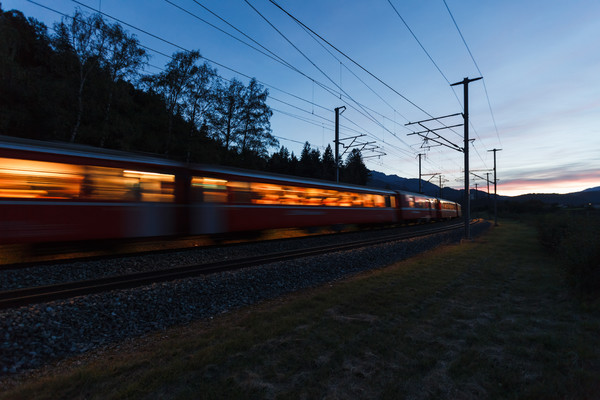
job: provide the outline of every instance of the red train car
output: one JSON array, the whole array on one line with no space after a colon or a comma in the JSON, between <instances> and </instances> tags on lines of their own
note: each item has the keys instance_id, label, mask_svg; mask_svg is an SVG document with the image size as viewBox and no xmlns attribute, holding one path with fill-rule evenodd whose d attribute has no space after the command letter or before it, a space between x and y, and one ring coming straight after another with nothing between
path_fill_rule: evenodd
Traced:
<instances>
[{"instance_id":1,"label":"red train car","mask_svg":"<svg viewBox=\"0 0 600 400\"><path fill-rule=\"evenodd\" d=\"M398 208L399 220L410 222L428 222L437 218L437 214L435 210L435 203L436 199L433 197L402 191L398 192L398 200L399 206Z\"/></svg>"},{"instance_id":2,"label":"red train car","mask_svg":"<svg viewBox=\"0 0 600 400\"><path fill-rule=\"evenodd\" d=\"M436 213L436 219L441 220L448 220L460 217L461 215L461 207L458 203L447 200L441 199L436 199L435 205Z\"/></svg>"},{"instance_id":3,"label":"red train car","mask_svg":"<svg viewBox=\"0 0 600 400\"><path fill-rule=\"evenodd\" d=\"M83 146L74 146L46 143L5 137L0 140L0 243L17 243L86 240L172 235L179 232L178 223L180 204L177 193L184 190L177 178L180 174L181 168L178 164L151 158L95 149L91 152Z\"/></svg>"},{"instance_id":4,"label":"red train car","mask_svg":"<svg viewBox=\"0 0 600 400\"><path fill-rule=\"evenodd\" d=\"M455 203L422 195L261 172L214 166L192 166L163 159L68 144L53 144L0 136L0 243L22 243L76 241L182 235L220 234L281 228L327 226L355 224L386 224L454 218L460 215L460 206Z\"/></svg>"},{"instance_id":5,"label":"red train car","mask_svg":"<svg viewBox=\"0 0 600 400\"><path fill-rule=\"evenodd\" d=\"M233 232L293 227L329 226L334 225L392 223L399 222L396 210L396 194L392 191L345 184L339 184L323 181L215 166L198 166L190 169L191 178L190 223L191 234Z\"/></svg>"}]
</instances>

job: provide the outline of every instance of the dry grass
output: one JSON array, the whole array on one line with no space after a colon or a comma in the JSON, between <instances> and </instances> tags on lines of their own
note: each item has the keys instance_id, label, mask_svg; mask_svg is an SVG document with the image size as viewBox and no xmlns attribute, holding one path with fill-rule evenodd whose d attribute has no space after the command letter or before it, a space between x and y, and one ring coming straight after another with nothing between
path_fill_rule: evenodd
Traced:
<instances>
[{"instance_id":1,"label":"dry grass","mask_svg":"<svg viewBox=\"0 0 600 400\"><path fill-rule=\"evenodd\" d=\"M200 398L335 399L357 398L458 399L504 398L571 399L600 398L600 314L582 310L566 289L560 266L538 246L534 230L524 225L505 223L474 243L446 247L384 269L360 275L349 280L288 297L146 339L146 344L130 346L128 351L110 352L85 366L54 376L29 380L0 398L151 398L192 399Z\"/></svg>"}]
</instances>

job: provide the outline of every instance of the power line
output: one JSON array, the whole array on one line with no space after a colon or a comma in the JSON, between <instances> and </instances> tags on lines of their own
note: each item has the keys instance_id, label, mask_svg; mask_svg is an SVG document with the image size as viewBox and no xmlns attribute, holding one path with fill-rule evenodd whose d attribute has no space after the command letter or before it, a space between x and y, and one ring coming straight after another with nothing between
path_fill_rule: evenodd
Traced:
<instances>
[{"instance_id":1,"label":"power line","mask_svg":"<svg viewBox=\"0 0 600 400\"><path fill-rule=\"evenodd\" d=\"M342 66L347 70L366 87L395 112L399 113L404 119L409 120L401 114L388 102L377 92L370 86L365 82L353 71L349 68L337 57L320 41L316 38L314 34L304 26L300 25L307 34L319 45L329 54L340 63L340 77L342 70L341 70Z\"/></svg>"},{"instance_id":2,"label":"power line","mask_svg":"<svg viewBox=\"0 0 600 400\"><path fill-rule=\"evenodd\" d=\"M194 14L188 10L173 3L169 0L164 0L168 3L205 23L223 33L237 40L264 55L279 62L283 65L289 68L316 83L332 95L334 90L308 76L290 63L286 61L237 28L215 13L195 0L194 2L212 14L273 55L274 57L270 56L262 51L242 40L234 36ZM343 91L344 96L361 108L362 112L353 107L358 112L378 125L387 129L377 121L373 116L369 114L369 108L355 100L338 85L334 81L300 50L280 31L265 17L254 7L246 1L247 4L287 41L310 62L340 90L340 96ZM385 102L382 97L378 94L363 81L352 71L347 69L371 90L381 99ZM409 146L398 137L394 133L390 131L390 133L407 146ZM386 102L395 112L397 111ZM326 49L334 58L333 54ZM320 42L316 42L323 46Z\"/></svg>"},{"instance_id":3,"label":"power line","mask_svg":"<svg viewBox=\"0 0 600 400\"><path fill-rule=\"evenodd\" d=\"M251 37L220 16L196 0L193 0L196 4L229 26L257 45L262 48L266 51L271 54L276 58L280 60L285 65L295 70L295 68L288 62L273 52Z\"/></svg>"},{"instance_id":4,"label":"power line","mask_svg":"<svg viewBox=\"0 0 600 400\"><path fill-rule=\"evenodd\" d=\"M441 69L429 53L413 31L405 20L401 15L397 9L390 0L388 2L402 22L408 30L412 36L422 49L438 71L450 86L450 82ZM481 155L475 146L473 147L481 161L485 164L485 162L481 156ZM481 140L481 138L471 122L469 122L479 140ZM461 104L460 100L457 95L455 91L451 89L459 104ZM451 131L460 137L460 134L451 129ZM469 55L470 53L472 58L472 55L469 49ZM477 68L481 75L481 71ZM455 26L458 28L455 21ZM466 44L463 37L463 42ZM488 98L488 105L489 103L489 96ZM451 11L448 9L449 13ZM446 6L448 8L447 3ZM485 83L484 86L485 89ZM486 94L487 97L487 91ZM490 108L491 111L491 105Z\"/></svg>"},{"instance_id":5,"label":"power line","mask_svg":"<svg viewBox=\"0 0 600 400\"><path fill-rule=\"evenodd\" d=\"M125 22L106 13L100 12L78 1L72 0L77 4L97 12L120 23L143 33L184 51L190 51L179 45L152 33ZM370 108L354 100L348 94L343 94L354 102L369 112L364 111L362 112L354 107L355 110L378 125L398 139L396 134L380 123L378 119L373 117L371 113L376 114L384 118L385 116ZM279 88L266 82L258 81L268 87L286 94L305 103L330 111L328 108ZM387 144L390 149L394 149L400 153L409 153L409 152L392 144L385 142L385 140L372 134L367 130L361 127L351 119L345 117L350 123L355 125L364 132L366 132L372 137ZM206 61L245 77L251 79L249 75L214 61L206 57L201 57ZM172 56L146 46L142 45L141 46L165 57L172 58ZM30 0L27 1L47 9L51 10L67 17L69 16ZM414 153L413 147L404 142L401 142L405 145ZM312 121L313 125L323 127L322 123ZM346 130L359 132L348 126L343 126ZM218 79L222 79L226 81L231 81L221 76L217 76ZM317 117L325 120L326 118L317 114ZM300 108L289 103L285 103L298 109ZM342 65L349 71L353 73L346 65ZM272 98L277 102L282 100ZM306 110L301 110L304 112L310 112ZM152 65L150 65L155 68L160 68ZM358 76L354 74L359 80ZM323 84L317 83L321 86Z\"/></svg>"},{"instance_id":6,"label":"power line","mask_svg":"<svg viewBox=\"0 0 600 400\"><path fill-rule=\"evenodd\" d=\"M248 43L213 24L204 19L188 10L176 4L169 0L163 0L167 3L197 19L213 28L234 39L262 54L269 58L273 59L275 61L280 63L288 68L295 69L292 65L263 46L259 44L262 48L266 50L269 54ZM252 39L255 43L259 43ZM248 37L247 35L244 36Z\"/></svg>"},{"instance_id":7,"label":"power line","mask_svg":"<svg viewBox=\"0 0 600 400\"><path fill-rule=\"evenodd\" d=\"M244 0L249 7L254 11L270 26L282 37L297 51L314 67L326 77L333 85L337 87L341 90L341 88L319 67L314 63L310 57L309 57L301 50L276 27L261 13L247 0Z\"/></svg>"},{"instance_id":8,"label":"power line","mask_svg":"<svg viewBox=\"0 0 600 400\"><path fill-rule=\"evenodd\" d=\"M288 141L299 144L303 145L306 143L296 140L287 138L279 136L273 135L275 138L283 140ZM326 149L326 147L318 145L314 145L314 146L322 149ZM311 147L313 146L312 144Z\"/></svg>"},{"instance_id":9,"label":"power line","mask_svg":"<svg viewBox=\"0 0 600 400\"><path fill-rule=\"evenodd\" d=\"M99 13L116 21L164 42L184 51L190 51L183 47L135 26L110 15L106 13L101 12ZM329 110L328 108L309 101L298 96L278 88L270 84L257 80L261 84L289 95L301 100L317 106L324 109ZM222 64L203 56L199 56L202 58L213 64L217 65L249 79L253 79L250 76L234 69L228 67ZM39 4L32 0L27 0L30 2L37 5L67 17L72 18L72 17L46 6ZM71 0L74 2L98 13L99 11L76 0ZM169 58L173 57L146 46L141 46ZM230 80L220 76L216 76L220 79L230 82ZM349 106L354 108L359 113L361 112L354 107L350 105ZM374 122L379 123L375 119L371 117Z\"/></svg>"},{"instance_id":10,"label":"power line","mask_svg":"<svg viewBox=\"0 0 600 400\"><path fill-rule=\"evenodd\" d=\"M282 7L274 0L268 0L297 23L307 29L312 33L339 53L361 69L375 79L409 103L427 115L432 117L429 113L410 100L395 89L386 83L381 79L372 73L360 64L343 52L336 47L313 30L300 21Z\"/></svg>"},{"instance_id":11,"label":"power line","mask_svg":"<svg viewBox=\"0 0 600 400\"><path fill-rule=\"evenodd\" d=\"M72 0L73 2L93 11L110 18L116 21L166 43L184 51L190 51L179 45L143 29L137 27L113 16L86 5L77 0ZM353 106L349 104L350 107L386 130L409 148L409 145L385 127L365 110L362 105L344 91L330 78L322 71L309 59L310 62L318 69L337 87L343 92L346 97L363 109L363 113ZM245 77L248 79L253 79L250 76L232 68L201 55L200 57L213 64ZM256 11L263 18L295 48L306 57L301 51L263 16L250 4L246 1L250 7ZM289 94L289 93L264 82L258 80L256 81L266 86ZM327 91L333 94L333 90L325 85L313 80L317 84ZM312 80L312 79L287 62L283 65L289 64L293 70ZM156 52L171 58L173 58L160 52ZM31 0L27 0L35 4L39 4ZM299 96L291 95L297 98ZM47 8L49 7L41 6Z\"/></svg>"},{"instance_id":12,"label":"power line","mask_svg":"<svg viewBox=\"0 0 600 400\"><path fill-rule=\"evenodd\" d=\"M127 26L157 39L184 51L189 52L189 50L183 47L135 26L127 23L117 18L88 6L75 0L72 1L89 9L114 20ZM329 108L323 106L310 101L299 96L279 88L267 82L256 80L263 85L300 100L329 111ZM211 63L249 79L253 78L248 75L203 56L200 55L201 58ZM68 18L73 18L71 16L32 0L26 0L29 2L43 8ZM140 46L162 56L173 59L172 56L140 43ZM221 76L217 77L226 81L231 81ZM151 65L152 67L163 70L165 69L162 68Z\"/></svg>"},{"instance_id":13,"label":"power line","mask_svg":"<svg viewBox=\"0 0 600 400\"><path fill-rule=\"evenodd\" d=\"M101 14L106 17L110 18L131 28L142 32L185 51L190 51L178 45L156 35L150 33L142 29L127 23L106 13L99 12L100 11L74 0L71 0L74 2ZM274 86L257 80L257 81L266 86L313 105L329 111L329 108L320 105L278 88ZM274 109L276 111L294 118L322 127L324 125L293 114ZM47 6L38 3L32 0L27 0L31 3L48 10L68 18L73 18L73 17ZM218 65L251 79L251 77L238 71L232 69L215 62L205 57L200 57L214 64ZM153 52L172 59L173 57L150 47L140 44L140 46ZM231 80L218 75L217 78L231 83ZM164 71L164 68L163 68L152 65L151 66L160 70ZM285 103L291 106L300 109L288 103ZM281 102L283 102L280 99L274 99ZM320 116L319 117L329 121L325 118Z\"/></svg>"},{"instance_id":14,"label":"power line","mask_svg":"<svg viewBox=\"0 0 600 400\"><path fill-rule=\"evenodd\" d=\"M414 33L407 23L393 4L390 0L387 1L408 30L419 45L436 68L449 85L450 85L450 82L442 71L426 49Z\"/></svg>"},{"instance_id":15,"label":"power line","mask_svg":"<svg viewBox=\"0 0 600 400\"><path fill-rule=\"evenodd\" d=\"M272 0L268 0L298 24L305 29L309 31L314 35L320 39L357 66L378 81L408 102L427 115L433 118L433 116L400 93L382 80L369 71L364 67L357 62L321 36L305 24L300 21L276 2L277 1ZM409 147L409 145L395 135L395 134L388 130L389 132L404 144ZM379 124L378 125L386 129L383 125ZM244 0L247 2L248 4L248 0ZM458 135L455 131L454 133Z\"/></svg>"},{"instance_id":16,"label":"power line","mask_svg":"<svg viewBox=\"0 0 600 400\"><path fill-rule=\"evenodd\" d=\"M205 20L188 10L180 6L176 5L168 0L164 0L170 4L203 22L215 29L227 35L266 56L276 61L308 79L314 82L316 81L298 68L261 44L257 41L206 7L197 1L194 0L194 2L212 14L262 48L271 55L267 54L246 42L238 38ZM335 91L324 84L317 82L321 87L332 94Z\"/></svg>"},{"instance_id":17,"label":"power line","mask_svg":"<svg viewBox=\"0 0 600 400\"><path fill-rule=\"evenodd\" d=\"M363 110L363 111L372 121L380 126L385 129L387 129L377 121L374 117L370 115L368 111L364 109L360 103L355 100L345 91L319 67L301 50L285 35L278 29L261 13L247 0L244 0L252 10L253 10L270 26L280 35L296 50L308 61L331 82L335 86L340 90L340 98L342 93ZM397 137L397 139L407 146L409 145L401 139ZM351 107L356 111L360 113L356 108L348 104ZM391 135L393 133L390 131Z\"/></svg>"},{"instance_id":18,"label":"power line","mask_svg":"<svg viewBox=\"0 0 600 400\"><path fill-rule=\"evenodd\" d=\"M473 62L479 74L479 75L483 77L483 75L468 45L467 44L465 39L461 32L455 19L447 4L446 0L443 0L445 6L459 34ZM497 137L501 145L499 133L492 108L487 89L485 82L485 78L482 81L489 108L495 129Z\"/></svg>"}]
</instances>

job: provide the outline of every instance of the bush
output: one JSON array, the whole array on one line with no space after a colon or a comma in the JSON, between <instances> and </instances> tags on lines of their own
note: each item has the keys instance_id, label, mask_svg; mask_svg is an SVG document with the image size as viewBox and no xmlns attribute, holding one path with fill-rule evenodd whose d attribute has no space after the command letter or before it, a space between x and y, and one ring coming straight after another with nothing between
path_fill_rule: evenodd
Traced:
<instances>
[{"instance_id":1,"label":"bush","mask_svg":"<svg viewBox=\"0 0 600 400\"><path fill-rule=\"evenodd\" d=\"M595 218L586 220L579 219L577 223L570 226L566 235L559 249L559 256L564 260L568 275L572 283L575 287L577 291L583 294L592 294L596 296L600 295L600 218Z\"/></svg>"},{"instance_id":2,"label":"bush","mask_svg":"<svg viewBox=\"0 0 600 400\"><path fill-rule=\"evenodd\" d=\"M583 296L600 297L600 214L565 214L546 216L538 222L538 231L540 242L558 256L563 264L569 282L578 294Z\"/></svg>"},{"instance_id":3,"label":"bush","mask_svg":"<svg viewBox=\"0 0 600 400\"><path fill-rule=\"evenodd\" d=\"M571 216L567 214L548 214L538 220L537 227L538 233L538 237L542 245L552 251L557 251L566 236L570 223Z\"/></svg>"}]
</instances>

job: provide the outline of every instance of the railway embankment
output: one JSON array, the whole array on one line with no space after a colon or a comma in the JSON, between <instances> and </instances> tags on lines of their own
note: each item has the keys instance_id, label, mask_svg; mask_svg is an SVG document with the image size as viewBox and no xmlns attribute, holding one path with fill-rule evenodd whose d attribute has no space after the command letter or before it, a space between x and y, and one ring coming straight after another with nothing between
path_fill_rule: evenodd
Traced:
<instances>
[{"instance_id":1,"label":"railway embankment","mask_svg":"<svg viewBox=\"0 0 600 400\"><path fill-rule=\"evenodd\" d=\"M463 231L459 229L446 232L347 251L342 251L203 276L152 284L132 289L117 290L15 308L0 310L0 329L2 336L0 358L0 375L13 376L73 356L104 348L124 340L209 318L296 291L343 279L365 270L383 267L442 245L459 242ZM87 263L63 264L55 268L47 267L5 271L1 275L9 290L21 283L40 285L85 278L100 274L117 274L124 269L128 271L137 268L164 268L172 263L176 266L193 261L241 257L259 253L268 254L277 250L274 243L258 243L230 249L199 250L197 256L189 253L136 257ZM318 239L310 238L307 241L334 242L342 239L336 235ZM485 230L489 224L478 224L474 230ZM297 242L279 243L288 247ZM368 231L359 235L371 235Z\"/></svg>"},{"instance_id":2,"label":"railway embankment","mask_svg":"<svg viewBox=\"0 0 600 400\"><path fill-rule=\"evenodd\" d=\"M534 228L519 223L503 223L472 242L450 244L400 262L387 258L381 248L339 259L340 263L354 272L307 285L301 290L287 288L286 276L300 267L292 264L270 276L268 286L274 290L293 294L264 297L247 307L231 304L199 322L183 322L171 328L164 327L136 339L123 340L47 366L13 384L0 398L199 398L403 398L470 399L493 398L594 398L600 391L600 338L600 314L597 309L582 306L566 284L559 260L546 253L538 242ZM247 289L241 297L249 298L260 280L245 276ZM315 270L336 270L335 265L324 260L312 264ZM368 269L363 266L379 264L384 268ZM293 275L294 281L303 281L302 275ZM171 300L177 299L178 292L171 292ZM224 281L232 284L234 274ZM148 306L158 308L151 298ZM212 293L226 290L223 285Z\"/></svg>"}]
</instances>

